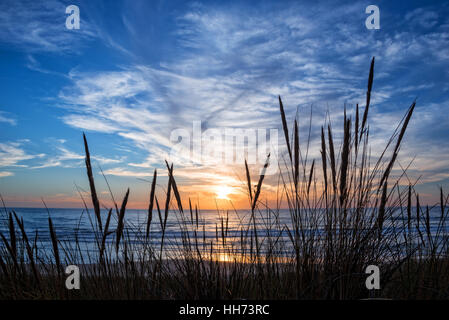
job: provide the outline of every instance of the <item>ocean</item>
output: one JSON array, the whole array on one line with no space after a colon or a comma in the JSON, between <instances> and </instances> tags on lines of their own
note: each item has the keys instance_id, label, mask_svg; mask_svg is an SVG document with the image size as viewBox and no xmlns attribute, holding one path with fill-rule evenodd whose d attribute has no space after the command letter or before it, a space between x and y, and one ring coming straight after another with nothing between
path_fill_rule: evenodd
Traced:
<instances>
[{"instance_id":1,"label":"ocean","mask_svg":"<svg viewBox=\"0 0 449 320\"><path fill-rule=\"evenodd\" d=\"M189 210L182 215L174 211L169 211L166 226L164 249L169 253L175 253L183 243L186 234L192 238L194 229L197 229L198 241L202 245L214 243L220 251L232 247L234 253L239 250L239 244L245 235L249 236L253 235L253 224L250 218L252 213L248 210L226 211L204 210L199 211L198 227L194 211L192 217ZM13 208L18 217L22 219L29 239L37 244L41 251L51 251L52 245L49 230L48 218L51 217L56 234L58 239L63 246L69 247L74 245L76 239L85 254L94 254L98 249L96 238L98 233L93 232L96 219L93 210L77 209L39 208ZM262 243L261 250L262 255L266 253L263 243L275 240L278 255L287 255L292 252L291 242L287 229L292 230L292 220L288 209L280 209L278 215L267 211L261 211L256 214L258 239ZM137 246L143 244L148 214L147 210L127 209L125 216L125 236L130 244ZM384 223L383 232L402 232L401 227L407 225L405 209L397 208L394 216ZM447 237L449 233L448 223L441 225L440 220L441 212L438 206L430 209L430 230L432 235L436 235L438 230L443 230L443 237ZM150 241L156 247L160 246L162 236L160 219L157 210L153 210L153 216L150 235ZM318 233L324 232L322 220L315 225L304 224L303 231L305 236L318 238ZM5 212L13 210L8 208L1 215L0 232L9 240L8 226ZM117 225L117 213L113 210L109 230L114 231ZM419 241L417 230L416 212L413 211L412 227L415 238ZM419 226L422 234L426 235L426 226L423 218ZM109 211L101 210L103 226ZM115 240L115 234L107 237L107 242L112 245ZM304 219L310 223L313 219ZM19 229L16 225L16 231L19 235ZM222 242L223 235L227 243ZM4 242L0 241L2 247Z\"/></svg>"}]
</instances>

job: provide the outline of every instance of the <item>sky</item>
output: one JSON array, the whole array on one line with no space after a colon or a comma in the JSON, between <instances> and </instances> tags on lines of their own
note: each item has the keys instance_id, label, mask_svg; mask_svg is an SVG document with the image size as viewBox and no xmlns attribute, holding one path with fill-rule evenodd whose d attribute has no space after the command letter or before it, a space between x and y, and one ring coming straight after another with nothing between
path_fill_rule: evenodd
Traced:
<instances>
[{"instance_id":1,"label":"sky","mask_svg":"<svg viewBox=\"0 0 449 320\"><path fill-rule=\"evenodd\" d=\"M297 115L301 136L307 136L311 111L313 119L309 157L319 159L319 133L328 112L337 129L345 107L352 113L356 102L363 108L370 60L374 55L376 60L370 119L371 141L374 155L380 151L412 102L417 98L417 106L405 138L398 161L403 167L411 163L408 176L419 181L417 187L424 201L430 204L438 200L438 187L449 187L449 3L442 1L182 1L61 1L57 0L39 1L3 0L0 4L0 193L8 207L42 207L44 200L48 207L82 207L81 199L89 188L85 172L82 133L85 132L90 146L97 189L105 206L110 199L106 178L116 199L121 199L129 186L131 190L129 207L144 208L148 205L150 185L154 169L158 169L158 185L162 190L167 181L165 159L174 162L174 172L184 198L201 199L202 208L214 208L217 203L226 207L231 199L236 208L248 207L248 201L244 193L244 166L193 160L185 152L171 153L177 140L171 138L175 132L194 132L195 123L200 122L200 133L212 129L235 128L257 130L281 129L277 95L282 96L289 124ZM380 13L380 29L367 29L365 8L372 4L378 6ZM69 4L79 6L80 29L66 29L66 8ZM222 149L215 139L204 142L211 154ZM255 177L264 161L262 156L250 168ZM267 180L265 191L274 191L276 182L274 178ZM279 155L286 151L279 130Z\"/></svg>"}]
</instances>

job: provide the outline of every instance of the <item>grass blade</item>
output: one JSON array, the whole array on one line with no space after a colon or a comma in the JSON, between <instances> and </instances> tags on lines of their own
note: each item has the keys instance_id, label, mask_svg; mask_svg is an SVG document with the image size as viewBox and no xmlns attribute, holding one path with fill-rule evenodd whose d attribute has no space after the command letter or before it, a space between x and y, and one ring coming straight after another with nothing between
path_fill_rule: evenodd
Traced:
<instances>
[{"instance_id":1,"label":"grass blade","mask_svg":"<svg viewBox=\"0 0 449 320\"><path fill-rule=\"evenodd\" d=\"M94 179L92 172L91 162L90 159L90 155L87 140L85 135L83 132L83 137L85 149L86 158L85 159L86 168L90 186L92 202L97 220L98 224L100 230L102 230L102 224L100 212L100 206L95 186Z\"/></svg>"}]
</instances>

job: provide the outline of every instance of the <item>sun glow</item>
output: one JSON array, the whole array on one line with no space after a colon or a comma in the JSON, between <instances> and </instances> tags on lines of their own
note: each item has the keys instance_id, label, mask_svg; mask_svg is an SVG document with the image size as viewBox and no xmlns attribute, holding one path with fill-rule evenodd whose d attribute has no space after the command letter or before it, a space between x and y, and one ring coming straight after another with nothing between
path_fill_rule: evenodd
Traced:
<instances>
[{"instance_id":1,"label":"sun glow","mask_svg":"<svg viewBox=\"0 0 449 320\"><path fill-rule=\"evenodd\" d=\"M216 198L219 199L226 200L230 200L228 196L229 195L233 193L233 188L228 186L218 186L215 188Z\"/></svg>"}]
</instances>

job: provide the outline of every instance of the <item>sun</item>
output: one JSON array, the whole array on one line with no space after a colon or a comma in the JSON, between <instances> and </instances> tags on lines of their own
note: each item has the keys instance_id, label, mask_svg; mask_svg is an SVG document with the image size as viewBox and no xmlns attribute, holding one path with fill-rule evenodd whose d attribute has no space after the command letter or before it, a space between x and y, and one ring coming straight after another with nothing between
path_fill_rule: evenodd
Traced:
<instances>
[{"instance_id":1,"label":"sun","mask_svg":"<svg viewBox=\"0 0 449 320\"><path fill-rule=\"evenodd\" d=\"M233 188L232 188L228 186L216 186L215 189L216 198L219 199L226 200L230 200L228 196L229 194L233 193Z\"/></svg>"}]
</instances>

